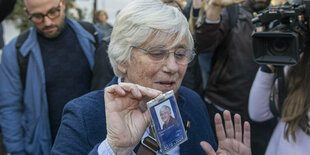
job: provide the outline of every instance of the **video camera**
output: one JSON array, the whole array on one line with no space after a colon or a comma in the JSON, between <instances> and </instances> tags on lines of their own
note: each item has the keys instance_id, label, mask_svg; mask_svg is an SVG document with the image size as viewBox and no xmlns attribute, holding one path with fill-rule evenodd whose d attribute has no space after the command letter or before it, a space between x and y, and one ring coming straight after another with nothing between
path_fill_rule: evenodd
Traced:
<instances>
[{"instance_id":1,"label":"video camera","mask_svg":"<svg viewBox=\"0 0 310 155\"><path fill-rule=\"evenodd\" d=\"M300 4L287 4L282 6L276 7L271 7L259 13L257 17L252 19L253 24L264 29L260 32L254 32L252 35L253 41L253 45L255 61L259 64L271 64L277 66L292 65L296 65L299 60L299 54L302 52L305 45L305 39L309 32L310 27L310 0L305 0Z\"/></svg>"}]
</instances>

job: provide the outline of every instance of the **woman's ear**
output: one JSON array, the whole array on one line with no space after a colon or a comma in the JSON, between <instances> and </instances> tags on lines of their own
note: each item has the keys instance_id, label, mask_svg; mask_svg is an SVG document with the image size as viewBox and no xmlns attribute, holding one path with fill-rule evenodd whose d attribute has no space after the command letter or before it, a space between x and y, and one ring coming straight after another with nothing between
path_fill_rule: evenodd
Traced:
<instances>
[{"instance_id":1,"label":"woman's ear","mask_svg":"<svg viewBox=\"0 0 310 155\"><path fill-rule=\"evenodd\" d=\"M124 74L128 73L127 72L127 65L125 64L118 64L118 67L119 71L123 73Z\"/></svg>"}]
</instances>

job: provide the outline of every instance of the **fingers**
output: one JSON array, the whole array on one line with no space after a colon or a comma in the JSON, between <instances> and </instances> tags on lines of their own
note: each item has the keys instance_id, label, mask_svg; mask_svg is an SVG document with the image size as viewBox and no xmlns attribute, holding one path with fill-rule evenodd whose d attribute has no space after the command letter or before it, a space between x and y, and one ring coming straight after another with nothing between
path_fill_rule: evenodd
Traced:
<instances>
[{"instance_id":1,"label":"fingers","mask_svg":"<svg viewBox=\"0 0 310 155\"><path fill-rule=\"evenodd\" d=\"M138 98L141 98L143 96L147 96L151 98L155 98L156 97L163 92L154 89L141 86L136 84L128 83L120 83L119 85L124 89L129 92L135 93L133 95Z\"/></svg>"},{"instance_id":2,"label":"fingers","mask_svg":"<svg viewBox=\"0 0 310 155\"><path fill-rule=\"evenodd\" d=\"M234 124L235 128L235 139L240 142L242 142L242 129L241 120L241 116L239 114L235 114L234 116L234 120L235 126Z\"/></svg>"},{"instance_id":3,"label":"fingers","mask_svg":"<svg viewBox=\"0 0 310 155\"><path fill-rule=\"evenodd\" d=\"M139 85L135 85L130 83L120 83L118 86L120 87L129 94L133 96L131 97L138 99L142 98L142 94L138 86Z\"/></svg>"},{"instance_id":4,"label":"fingers","mask_svg":"<svg viewBox=\"0 0 310 155\"><path fill-rule=\"evenodd\" d=\"M246 0L232 0L231 3L233 3L229 5L231 5L241 3L245 1Z\"/></svg>"},{"instance_id":5,"label":"fingers","mask_svg":"<svg viewBox=\"0 0 310 155\"><path fill-rule=\"evenodd\" d=\"M110 94L116 94L122 96L126 94L126 93L122 88L117 85L112 85L110 86L105 88L105 93Z\"/></svg>"},{"instance_id":6,"label":"fingers","mask_svg":"<svg viewBox=\"0 0 310 155\"><path fill-rule=\"evenodd\" d=\"M234 3L237 4L245 1L246 0L234 0Z\"/></svg>"},{"instance_id":7,"label":"fingers","mask_svg":"<svg viewBox=\"0 0 310 155\"><path fill-rule=\"evenodd\" d=\"M157 97L159 95L163 93L161 91L150 88L145 87L138 85L137 85L143 96L147 96L153 98Z\"/></svg>"},{"instance_id":8,"label":"fingers","mask_svg":"<svg viewBox=\"0 0 310 155\"><path fill-rule=\"evenodd\" d=\"M172 0L162 0L162 2L166 3L174 1Z\"/></svg>"},{"instance_id":9,"label":"fingers","mask_svg":"<svg viewBox=\"0 0 310 155\"><path fill-rule=\"evenodd\" d=\"M247 122L244 122L244 130L243 143L248 147L250 147L251 143L250 145L250 126L249 122L245 121Z\"/></svg>"},{"instance_id":10,"label":"fingers","mask_svg":"<svg viewBox=\"0 0 310 155\"><path fill-rule=\"evenodd\" d=\"M205 152L207 155L216 155L215 151L214 150L210 144L204 141L203 141L201 142L200 143L200 144L202 148Z\"/></svg>"},{"instance_id":11,"label":"fingers","mask_svg":"<svg viewBox=\"0 0 310 155\"><path fill-rule=\"evenodd\" d=\"M222 121L220 114L217 113L214 118L216 133L218 140L219 141L221 141L225 139L226 138L225 131L223 126Z\"/></svg>"},{"instance_id":12,"label":"fingers","mask_svg":"<svg viewBox=\"0 0 310 155\"><path fill-rule=\"evenodd\" d=\"M242 130L241 117L239 114L235 114L234 117L234 126L231 119L231 115L229 111L227 110L226 109L223 113L224 121L225 125L225 129L224 129L220 114L216 114L214 118L215 123L216 133L219 142L219 146L222 144L220 143L227 139L237 140L240 143L235 143L241 146L242 142L246 147L246 151L250 150L250 125L248 121L244 122L243 135L242 137ZM206 153L210 153L211 149L204 145L206 145L201 143L201 145ZM226 132L226 137L225 135Z\"/></svg>"},{"instance_id":13,"label":"fingers","mask_svg":"<svg viewBox=\"0 0 310 155\"><path fill-rule=\"evenodd\" d=\"M241 3L245 1L246 0L211 0L207 3L210 4L222 7L222 8L232 5Z\"/></svg>"},{"instance_id":14,"label":"fingers","mask_svg":"<svg viewBox=\"0 0 310 155\"><path fill-rule=\"evenodd\" d=\"M140 99L143 97L141 96L147 96L153 98L157 97L158 95L162 93L163 92L154 89L148 88L138 85L130 83L121 83L117 85L108 86L110 87L105 88L105 92L108 93L115 95L122 96L126 95L129 93L131 94L133 98Z\"/></svg>"},{"instance_id":15,"label":"fingers","mask_svg":"<svg viewBox=\"0 0 310 155\"><path fill-rule=\"evenodd\" d=\"M223 113L224 121L225 125L225 129L227 138L234 138L234 129L233 124L231 119L231 115L229 111L227 110L226 109Z\"/></svg>"}]
</instances>

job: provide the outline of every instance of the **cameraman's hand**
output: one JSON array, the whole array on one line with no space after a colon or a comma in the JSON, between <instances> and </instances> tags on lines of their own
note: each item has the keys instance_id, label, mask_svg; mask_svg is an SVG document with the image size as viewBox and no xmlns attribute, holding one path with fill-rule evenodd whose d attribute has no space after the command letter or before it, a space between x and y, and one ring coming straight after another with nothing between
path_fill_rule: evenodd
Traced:
<instances>
[{"instance_id":1,"label":"cameraman's hand","mask_svg":"<svg viewBox=\"0 0 310 155\"><path fill-rule=\"evenodd\" d=\"M148 110L144 111L140 110L139 104L144 97L148 97L153 98L157 97L161 92L160 91L129 83L121 83L121 84L109 86L110 87L105 88L105 104L106 112L107 134L107 139L109 144L111 148L115 154L129 154L139 142L145 131L150 122L151 118L150 114Z\"/></svg>"},{"instance_id":2,"label":"cameraman's hand","mask_svg":"<svg viewBox=\"0 0 310 155\"><path fill-rule=\"evenodd\" d=\"M174 1L172 0L162 0L162 2L167 3Z\"/></svg>"},{"instance_id":3,"label":"cameraman's hand","mask_svg":"<svg viewBox=\"0 0 310 155\"><path fill-rule=\"evenodd\" d=\"M211 21L217 21L219 19L221 12L224 7L226 7L230 5L236 4L246 1L244 0L209 0L208 4L206 8L206 18Z\"/></svg>"},{"instance_id":4,"label":"cameraman's hand","mask_svg":"<svg viewBox=\"0 0 310 155\"><path fill-rule=\"evenodd\" d=\"M275 70L275 67L273 65L269 64L267 64L267 66L274 74Z\"/></svg>"},{"instance_id":5,"label":"cameraman's hand","mask_svg":"<svg viewBox=\"0 0 310 155\"><path fill-rule=\"evenodd\" d=\"M244 0L209 0L209 3L207 3L211 6L209 7L219 7L223 8L228 6L231 5L240 3L246 1Z\"/></svg>"},{"instance_id":6,"label":"cameraman's hand","mask_svg":"<svg viewBox=\"0 0 310 155\"><path fill-rule=\"evenodd\" d=\"M201 146L206 153L206 154L211 155L251 155L250 140L250 124L247 122L244 123L243 139L242 136L242 132L241 119L240 115L236 114L234 117L235 127L233 124L231 118L231 116L229 111L225 110L223 114L224 116L225 130L222 123L221 115L217 114L216 114L214 119L215 123L216 133L218 140L218 144L219 144L217 152L215 152L210 144L204 141L200 143Z\"/></svg>"},{"instance_id":7,"label":"cameraman's hand","mask_svg":"<svg viewBox=\"0 0 310 155\"><path fill-rule=\"evenodd\" d=\"M207 4L207 0L193 0L193 5L192 3L193 8L197 9L200 8L198 9L202 8L203 4Z\"/></svg>"}]
</instances>

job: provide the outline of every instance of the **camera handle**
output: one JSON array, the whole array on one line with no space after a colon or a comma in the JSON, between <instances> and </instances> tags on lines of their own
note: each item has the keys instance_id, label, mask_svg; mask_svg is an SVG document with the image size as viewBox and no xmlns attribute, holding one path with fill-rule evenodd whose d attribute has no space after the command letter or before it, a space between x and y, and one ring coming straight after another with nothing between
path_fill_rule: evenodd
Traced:
<instances>
[{"instance_id":1,"label":"camera handle","mask_svg":"<svg viewBox=\"0 0 310 155\"><path fill-rule=\"evenodd\" d=\"M278 90L278 105L276 105L275 99L275 89L274 92L271 94L270 99L270 109L274 116L281 117L281 112L282 106L286 97L287 94L285 82L284 70L284 66L275 66L275 80L278 80L277 86Z\"/></svg>"}]
</instances>

